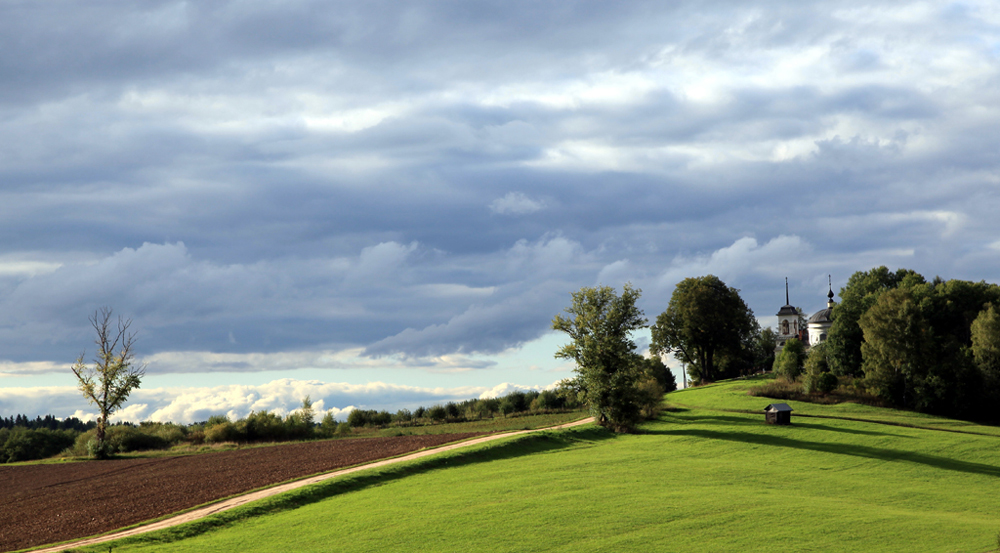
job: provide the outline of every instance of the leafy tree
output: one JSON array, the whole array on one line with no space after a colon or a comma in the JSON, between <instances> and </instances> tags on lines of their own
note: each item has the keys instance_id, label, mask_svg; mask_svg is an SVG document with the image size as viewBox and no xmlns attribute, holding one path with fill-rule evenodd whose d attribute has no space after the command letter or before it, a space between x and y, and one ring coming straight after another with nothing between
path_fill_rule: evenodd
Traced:
<instances>
[{"instance_id":1,"label":"leafy tree","mask_svg":"<svg viewBox=\"0 0 1000 553\"><path fill-rule=\"evenodd\" d=\"M663 394L677 390L676 379L672 372L663 362L661 358L657 355L647 358L639 354L635 354L635 361L639 366L645 375L654 379L663 390Z\"/></svg>"},{"instance_id":2,"label":"leafy tree","mask_svg":"<svg viewBox=\"0 0 1000 553\"><path fill-rule=\"evenodd\" d=\"M145 365L136 365L133 349L135 334L130 332L131 320L118 317L116 328L111 324L112 310L106 307L95 312L90 321L97 334L95 341L97 352L93 366L87 366L84 362L85 352L81 354L71 369L78 380L79 390L89 402L95 404L99 411L96 436L93 451L95 458L105 458L109 455L105 441L108 420L111 415L123 406L132 390L139 387L145 372Z\"/></svg>"},{"instance_id":3,"label":"leafy tree","mask_svg":"<svg viewBox=\"0 0 1000 553\"><path fill-rule=\"evenodd\" d=\"M332 412L328 411L321 420L319 432L321 436L328 438L333 436L337 432L338 423L333 416Z\"/></svg>"},{"instance_id":4,"label":"leafy tree","mask_svg":"<svg viewBox=\"0 0 1000 553\"><path fill-rule=\"evenodd\" d=\"M611 287L603 286L592 288L586 287L572 294L572 305L565 309L567 317L557 314L552 323L553 329L567 333L572 341L560 349L554 356L575 360L580 385L589 408L600 424L618 432L631 431L641 417L639 400L636 393L641 367L635 361L636 346L632 338L632 332L645 327L647 321L635 303L642 292L626 283L620 296Z\"/></svg>"},{"instance_id":5,"label":"leafy tree","mask_svg":"<svg viewBox=\"0 0 1000 553\"><path fill-rule=\"evenodd\" d=\"M753 364L753 343L759 327L751 309L744 303L737 289L729 287L713 274L702 277L688 278L677 284L667 308L657 319L652 328L652 340L651 351L658 354L672 353L682 362L691 366L701 382L708 382L720 377L735 376L749 364ZM727 370L716 373L717 361L724 361L720 365Z\"/></svg>"},{"instance_id":6,"label":"leafy tree","mask_svg":"<svg viewBox=\"0 0 1000 553\"><path fill-rule=\"evenodd\" d=\"M970 329L971 333L972 353L975 361L990 387L995 389L1000 383L1000 314L993 304L989 304L981 312L973 322Z\"/></svg>"},{"instance_id":7,"label":"leafy tree","mask_svg":"<svg viewBox=\"0 0 1000 553\"><path fill-rule=\"evenodd\" d=\"M832 310L832 325L828 333L827 351L832 373L839 375L862 376L862 360L861 345L864 340L864 336L859 324L860 319L875 303L881 295L887 291L900 287L907 288L924 283L924 278L916 272L906 269L898 269L895 273L891 272L884 265L867 271L859 271L850 276L846 286L840 290L841 302Z\"/></svg>"},{"instance_id":8,"label":"leafy tree","mask_svg":"<svg viewBox=\"0 0 1000 553\"><path fill-rule=\"evenodd\" d=\"M776 374L789 380L793 380L798 377L800 373L806 358L804 346L800 340L796 338L789 338L785 343L781 351L776 357L773 370Z\"/></svg>"},{"instance_id":9,"label":"leafy tree","mask_svg":"<svg viewBox=\"0 0 1000 553\"><path fill-rule=\"evenodd\" d=\"M757 334L754 346L754 368L757 370L766 370L773 367L775 359L775 350L777 346L777 334L772 328L768 327L763 329Z\"/></svg>"},{"instance_id":10,"label":"leafy tree","mask_svg":"<svg viewBox=\"0 0 1000 553\"><path fill-rule=\"evenodd\" d=\"M932 386L937 382L928 382L934 354L933 332L920 309L919 298L915 299L911 291L903 289L895 289L882 294L873 306L862 315L859 323L865 337L862 344L863 368L867 385L876 395L902 406L914 408L926 407L930 401L929 395L938 395Z\"/></svg>"},{"instance_id":11,"label":"leafy tree","mask_svg":"<svg viewBox=\"0 0 1000 553\"><path fill-rule=\"evenodd\" d=\"M834 390L838 383L837 377L830 372L825 342L814 345L811 347L806 358L804 369L805 377L803 382L806 393L818 393L827 394Z\"/></svg>"}]
</instances>

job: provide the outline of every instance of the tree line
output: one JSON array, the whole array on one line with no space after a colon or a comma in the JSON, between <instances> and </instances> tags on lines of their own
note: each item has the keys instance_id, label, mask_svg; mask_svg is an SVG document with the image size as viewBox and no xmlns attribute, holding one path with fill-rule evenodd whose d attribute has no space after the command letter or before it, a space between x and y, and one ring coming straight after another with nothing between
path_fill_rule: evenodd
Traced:
<instances>
[{"instance_id":1,"label":"tree line","mask_svg":"<svg viewBox=\"0 0 1000 553\"><path fill-rule=\"evenodd\" d=\"M883 266L854 273L841 291L841 303L833 309L831 327L825 347L815 353L833 375L862 378L862 385L873 394L895 406L953 417L997 420L996 407L1000 400L1000 286L982 281L947 280L937 277L929 281L915 271L903 268L893 272Z\"/></svg>"},{"instance_id":2,"label":"tree line","mask_svg":"<svg viewBox=\"0 0 1000 553\"><path fill-rule=\"evenodd\" d=\"M75 417L68 417L64 419L59 419L51 415L38 416L34 419L30 419L27 415L21 414L15 416L5 417L0 417L0 428L14 429L15 428L37 429L60 430L74 430L82 432L90 429L96 427L96 422L92 421L85 422Z\"/></svg>"}]
</instances>

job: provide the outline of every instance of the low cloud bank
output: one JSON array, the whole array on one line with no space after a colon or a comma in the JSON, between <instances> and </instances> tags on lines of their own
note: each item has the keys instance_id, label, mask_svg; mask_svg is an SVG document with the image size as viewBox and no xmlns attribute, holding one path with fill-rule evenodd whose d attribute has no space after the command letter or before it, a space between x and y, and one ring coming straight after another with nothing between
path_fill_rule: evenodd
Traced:
<instances>
[{"instance_id":1,"label":"low cloud bank","mask_svg":"<svg viewBox=\"0 0 1000 553\"><path fill-rule=\"evenodd\" d=\"M337 420L344 420L353 408L388 410L392 412L400 409L475 398L497 397L515 390L539 390L545 387L519 385L506 383L490 388L483 387L429 388L373 382L365 384L330 383L313 380L280 379L261 385L232 385L201 387L141 389L133 393L127 405L113 417L113 421L139 422L143 421L172 422L184 424L203 421L214 415L224 415L233 420L247 416L251 411L269 411L283 416L300 407L303 398L309 395L319 416L331 413ZM96 420L97 410L85 401L75 388L67 386L56 387L0 388L0 411L11 414L23 413L32 418L37 415L51 414L59 418L74 416L83 420Z\"/></svg>"}]
</instances>

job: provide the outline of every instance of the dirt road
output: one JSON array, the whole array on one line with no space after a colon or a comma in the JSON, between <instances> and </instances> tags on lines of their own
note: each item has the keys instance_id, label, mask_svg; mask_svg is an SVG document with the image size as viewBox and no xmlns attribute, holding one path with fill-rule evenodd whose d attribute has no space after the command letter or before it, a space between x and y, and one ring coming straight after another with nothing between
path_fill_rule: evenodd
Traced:
<instances>
[{"instance_id":1,"label":"dirt road","mask_svg":"<svg viewBox=\"0 0 1000 553\"><path fill-rule=\"evenodd\" d=\"M0 467L0 491L14 489L14 479L33 480L32 491L17 494L0 506L0 551L8 551L105 532L225 497L245 493L161 521L123 531L38 550L45 553L104 542L174 526L294 489L362 470L406 461L538 430L527 430L483 436L438 447L434 446L469 438L478 434L457 434L430 436L409 436L314 442L163 459L142 459L66 465L32 465L7 469L33 469L81 467L73 476L45 474L17 474ZM243 493L268 485L321 472L325 473L265 489ZM564 428L594 422L589 418L551 428ZM96 504L111 506L108 513L89 507ZM405 452L429 447L400 457L393 457ZM370 463L341 470L335 468Z\"/></svg>"}]
</instances>

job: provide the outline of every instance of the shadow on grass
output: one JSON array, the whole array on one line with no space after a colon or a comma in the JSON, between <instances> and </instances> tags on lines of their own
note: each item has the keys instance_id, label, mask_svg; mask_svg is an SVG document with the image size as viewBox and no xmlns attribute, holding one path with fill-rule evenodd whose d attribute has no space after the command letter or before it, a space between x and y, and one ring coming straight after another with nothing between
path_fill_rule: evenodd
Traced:
<instances>
[{"instance_id":1,"label":"shadow on grass","mask_svg":"<svg viewBox=\"0 0 1000 553\"><path fill-rule=\"evenodd\" d=\"M616 437L613 433L596 425L555 432L540 432L519 436L500 443L489 443L471 450L455 450L437 455L336 478L287 492L175 527L89 547L67 550L71 552L107 551L108 543L115 545L151 545L175 542L239 523L244 520L289 510L325 500L335 496L378 486L413 475L428 473L440 469L473 465L537 454L551 453L571 447L586 447Z\"/></svg>"},{"instance_id":2,"label":"shadow on grass","mask_svg":"<svg viewBox=\"0 0 1000 553\"><path fill-rule=\"evenodd\" d=\"M830 426L822 424L808 423L797 421L792 424L796 427L807 428L824 431L829 431L868 436L885 436L890 437L905 438L909 439L914 437L900 434L845 428Z\"/></svg>"},{"instance_id":3,"label":"shadow on grass","mask_svg":"<svg viewBox=\"0 0 1000 553\"><path fill-rule=\"evenodd\" d=\"M895 461L908 462L951 471L995 477L1000 477L1000 467L978 463L973 463L942 457L911 452L852 444L815 442L794 439L782 436L765 435L735 431L731 432L696 429L678 429L676 430L652 430L647 433L674 436L692 436L707 439L728 441L752 444L791 448L887 461Z\"/></svg>"},{"instance_id":4,"label":"shadow on grass","mask_svg":"<svg viewBox=\"0 0 1000 553\"><path fill-rule=\"evenodd\" d=\"M675 416L671 413L664 413L660 418L669 422L682 423L717 423L729 426L759 426L765 424L763 413L759 415L738 416L730 415L693 415ZM885 432L843 428L821 424L796 421L792 426L820 430L870 436L879 436L911 438L910 436Z\"/></svg>"}]
</instances>

